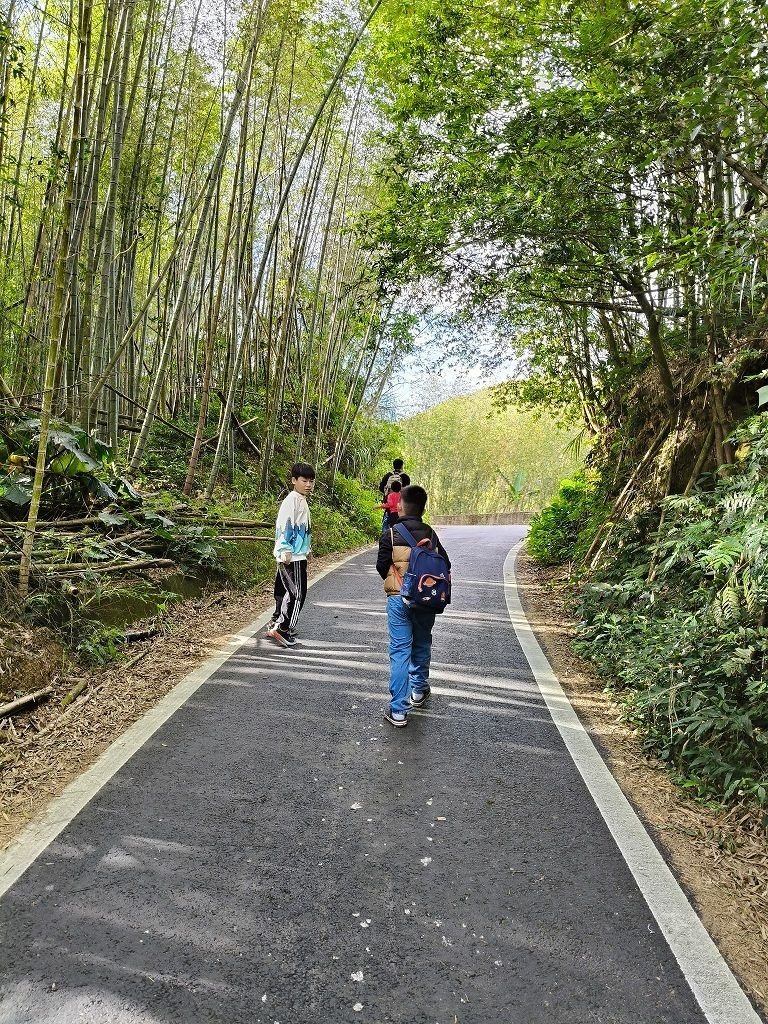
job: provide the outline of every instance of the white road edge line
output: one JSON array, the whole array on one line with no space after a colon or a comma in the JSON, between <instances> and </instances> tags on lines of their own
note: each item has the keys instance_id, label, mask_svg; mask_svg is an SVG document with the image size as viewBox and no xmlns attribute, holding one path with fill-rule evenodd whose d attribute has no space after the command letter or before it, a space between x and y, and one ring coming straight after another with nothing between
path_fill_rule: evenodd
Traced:
<instances>
[{"instance_id":1,"label":"white road edge line","mask_svg":"<svg viewBox=\"0 0 768 1024\"><path fill-rule=\"evenodd\" d=\"M589 791L643 895L709 1024L762 1024L760 1019L661 855L592 742L547 660L523 611L515 571L515 562L523 542L519 542L508 554L504 564L505 593L508 612L517 637L554 722Z\"/></svg>"},{"instance_id":2,"label":"white road edge line","mask_svg":"<svg viewBox=\"0 0 768 1024\"><path fill-rule=\"evenodd\" d=\"M113 742L91 767L66 787L59 797L53 799L39 819L32 821L0 855L0 898L4 895L35 860L111 778L184 703L243 645L265 626L272 614L267 611L224 644L221 649L186 676L150 710ZM361 553L356 551L330 566L308 581L308 588Z\"/></svg>"}]
</instances>

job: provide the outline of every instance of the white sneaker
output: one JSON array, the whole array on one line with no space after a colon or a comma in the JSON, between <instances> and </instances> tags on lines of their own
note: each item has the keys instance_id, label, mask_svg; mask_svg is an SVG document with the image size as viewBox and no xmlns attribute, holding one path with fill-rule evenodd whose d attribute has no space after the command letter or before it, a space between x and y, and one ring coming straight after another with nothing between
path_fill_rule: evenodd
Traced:
<instances>
[{"instance_id":1,"label":"white sneaker","mask_svg":"<svg viewBox=\"0 0 768 1024\"><path fill-rule=\"evenodd\" d=\"M388 710L384 715L385 720L389 722L394 728L405 728L408 724L407 714L402 713L394 713Z\"/></svg>"},{"instance_id":2,"label":"white sneaker","mask_svg":"<svg viewBox=\"0 0 768 1024\"><path fill-rule=\"evenodd\" d=\"M416 709L421 708L425 704L431 693L431 689L428 685L425 690L420 692L412 692L409 699L411 707Z\"/></svg>"}]
</instances>

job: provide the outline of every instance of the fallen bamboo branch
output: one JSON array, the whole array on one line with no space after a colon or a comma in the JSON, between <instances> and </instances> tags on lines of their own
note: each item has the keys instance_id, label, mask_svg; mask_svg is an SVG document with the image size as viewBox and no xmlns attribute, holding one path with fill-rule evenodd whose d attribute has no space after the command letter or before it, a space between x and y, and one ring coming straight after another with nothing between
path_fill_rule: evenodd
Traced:
<instances>
[{"instance_id":1,"label":"fallen bamboo branch","mask_svg":"<svg viewBox=\"0 0 768 1024\"><path fill-rule=\"evenodd\" d=\"M219 539L227 541L262 541L272 543L274 543L274 536L261 536L242 534L222 534Z\"/></svg>"},{"instance_id":2,"label":"fallen bamboo branch","mask_svg":"<svg viewBox=\"0 0 768 1024\"><path fill-rule=\"evenodd\" d=\"M21 697L4 705L0 706L0 719L5 717L13 713L50 695L53 691L53 687L47 687Z\"/></svg>"},{"instance_id":3,"label":"fallen bamboo branch","mask_svg":"<svg viewBox=\"0 0 768 1024\"><path fill-rule=\"evenodd\" d=\"M74 686L70 690L62 700L61 703L61 708L63 709L73 702L88 686L88 679L83 679Z\"/></svg>"},{"instance_id":4,"label":"fallen bamboo branch","mask_svg":"<svg viewBox=\"0 0 768 1024\"><path fill-rule=\"evenodd\" d=\"M102 573L128 571L139 569L158 567L176 567L177 563L171 559L156 558L158 559L141 559L128 562L90 563L75 563L65 564L57 563L32 565L31 572L39 574L43 572L54 573L64 573L90 571Z\"/></svg>"},{"instance_id":5,"label":"fallen bamboo branch","mask_svg":"<svg viewBox=\"0 0 768 1024\"><path fill-rule=\"evenodd\" d=\"M150 538L154 535L150 529L142 529L123 535L119 535L107 539L112 543L119 544L131 543L140 538Z\"/></svg>"},{"instance_id":6,"label":"fallen bamboo branch","mask_svg":"<svg viewBox=\"0 0 768 1024\"><path fill-rule=\"evenodd\" d=\"M597 532L584 558L584 564L590 568L594 568L616 525L616 521L623 511L624 504L631 496L633 488L642 475L647 466L655 456L666 438L672 426L671 418L666 420L642 459L633 471L615 502L607 518Z\"/></svg>"},{"instance_id":7,"label":"fallen bamboo branch","mask_svg":"<svg viewBox=\"0 0 768 1024\"><path fill-rule=\"evenodd\" d=\"M89 691L81 701L74 701L68 706L66 710L44 728L19 744L15 748L16 750L25 749L54 730L61 722L70 717L73 712L80 709L105 687L107 683L103 683Z\"/></svg>"},{"instance_id":8,"label":"fallen bamboo branch","mask_svg":"<svg viewBox=\"0 0 768 1024\"><path fill-rule=\"evenodd\" d=\"M160 634L160 630L157 626L138 630L131 630L124 632L123 636L126 643L131 643L151 638Z\"/></svg>"},{"instance_id":9,"label":"fallen bamboo branch","mask_svg":"<svg viewBox=\"0 0 768 1024\"><path fill-rule=\"evenodd\" d=\"M99 517L95 516L86 517L67 520L39 521L37 524L37 528L64 528L72 526L75 527L99 523L106 525ZM7 521L0 523L0 528L8 527L23 528L27 527L27 520L21 521Z\"/></svg>"},{"instance_id":10,"label":"fallen bamboo branch","mask_svg":"<svg viewBox=\"0 0 768 1024\"><path fill-rule=\"evenodd\" d=\"M196 522L207 525L227 527L243 527L266 528L273 526L271 522L240 518L220 517L208 516L210 517L177 514L175 518L180 521L189 522L189 521Z\"/></svg>"},{"instance_id":11,"label":"fallen bamboo branch","mask_svg":"<svg viewBox=\"0 0 768 1024\"><path fill-rule=\"evenodd\" d=\"M254 416L238 424L238 428L242 430L245 427L257 421L261 417L257 416ZM218 432L217 434L202 441L201 448L207 445L213 444L218 442L220 434Z\"/></svg>"},{"instance_id":12,"label":"fallen bamboo branch","mask_svg":"<svg viewBox=\"0 0 768 1024\"><path fill-rule=\"evenodd\" d=\"M247 433L244 428L244 424L241 423L233 409L230 415L232 424L234 428L259 458L261 457L261 451L258 446ZM223 408L226 404L226 397L221 390L217 390L216 393L222 403Z\"/></svg>"},{"instance_id":13,"label":"fallen bamboo branch","mask_svg":"<svg viewBox=\"0 0 768 1024\"><path fill-rule=\"evenodd\" d=\"M147 408L136 400L130 397L109 383L104 382L106 387L133 406L145 413L147 412ZM192 440L194 440L194 435L166 419L155 413L154 418L180 435Z\"/></svg>"},{"instance_id":14,"label":"fallen bamboo branch","mask_svg":"<svg viewBox=\"0 0 768 1024\"><path fill-rule=\"evenodd\" d=\"M122 672L125 672L129 669L148 654L150 653L150 649L146 649L135 656L126 663L120 667Z\"/></svg>"},{"instance_id":15,"label":"fallen bamboo branch","mask_svg":"<svg viewBox=\"0 0 768 1024\"><path fill-rule=\"evenodd\" d=\"M684 497L690 495L700 475L707 458L710 454L715 434L715 426L713 422L710 426L698 455L689 479L683 492Z\"/></svg>"}]
</instances>

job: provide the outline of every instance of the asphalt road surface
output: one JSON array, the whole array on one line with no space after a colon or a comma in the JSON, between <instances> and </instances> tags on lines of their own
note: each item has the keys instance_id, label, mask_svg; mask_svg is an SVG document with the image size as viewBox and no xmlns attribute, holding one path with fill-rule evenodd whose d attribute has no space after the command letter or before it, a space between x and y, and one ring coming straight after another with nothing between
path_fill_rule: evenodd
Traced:
<instances>
[{"instance_id":1,"label":"asphalt road surface","mask_svg":"<svg viewBox=\"0 0 768 1024\"><path fill-rule=\"evenodd\" d=\"M385 602L371 551L360 555L313 586L299 624L302 646L283 652L257 637L243 645L91 800L0 901L0 1023L107 1024L354 1024L703 1024L706 1020L554 726L511 627L504 599L502 563L523 530L514 527L450 528L440 531L454 561L455 604L435 625L431 705L397 731L382 721L388 679Z\"/></svg>"}]
</instances>

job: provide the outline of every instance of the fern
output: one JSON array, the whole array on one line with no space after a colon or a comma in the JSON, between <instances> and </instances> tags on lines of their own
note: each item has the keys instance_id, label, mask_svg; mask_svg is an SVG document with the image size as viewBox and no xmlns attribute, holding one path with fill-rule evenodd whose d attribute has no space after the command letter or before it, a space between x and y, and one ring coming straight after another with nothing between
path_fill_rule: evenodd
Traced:
<instances>
[{"instance_id":1,"label":"fern","mask_svg":"<svg viewBox=\"0 0 768 1024\"><path fill-rule=\"evenodd\" d=\"M768 569L768 412L748 419L731 438L741 454L724 475L712 479L712 490L667 499L662 536L648 536L640 520L617 525L610 551L604 556L600 571L582 590L580 608L584 623L577 647L592 659L622 695L625 719L639 730L648 749L669 763L681 784L699 796L727 801L749 797L768 805ZM655 573L649 570L655 552Z\"/></svg>"}]
</instances>

